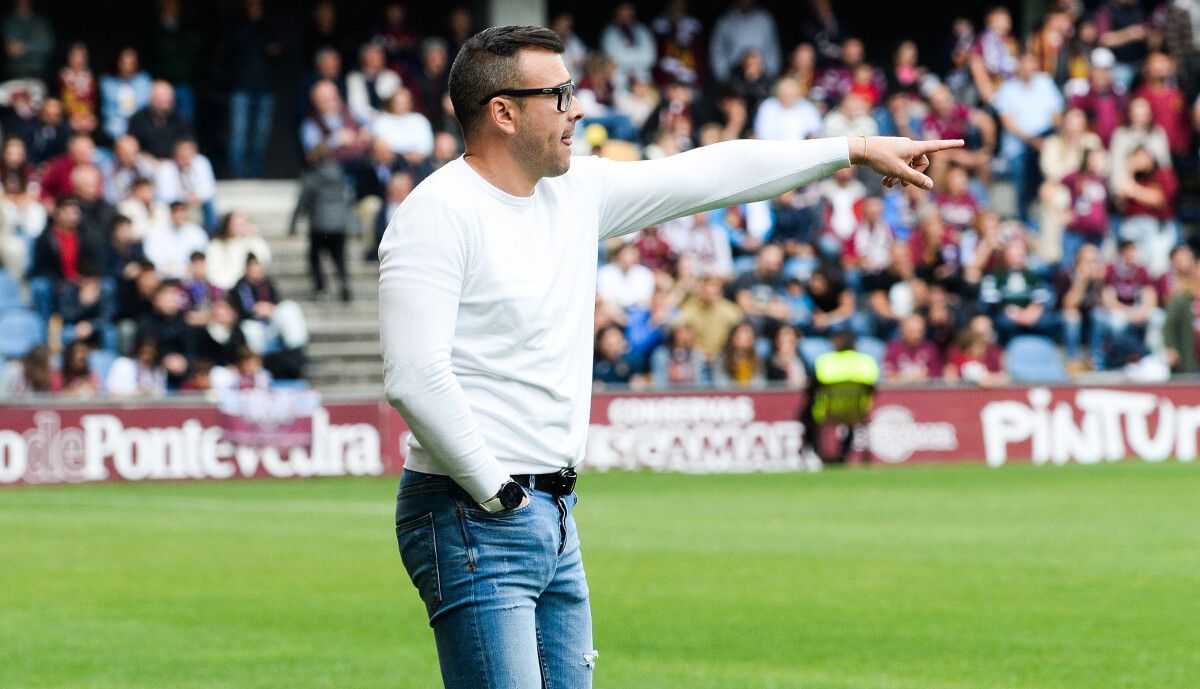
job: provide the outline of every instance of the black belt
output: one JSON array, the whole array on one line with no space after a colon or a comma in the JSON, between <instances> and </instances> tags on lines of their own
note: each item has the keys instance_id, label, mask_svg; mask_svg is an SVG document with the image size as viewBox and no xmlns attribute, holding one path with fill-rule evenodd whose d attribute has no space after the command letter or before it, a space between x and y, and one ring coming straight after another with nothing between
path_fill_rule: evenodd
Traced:
<instances>
[{"instance_id":1,"label":"black belt","mask_svg":"<svg viewBox=\"0 0 1200 689\"><path fill-rule=\"evenodd\" d=\"M526 488L540 490L558 496L570 495L574 490L577 474L574 468L567 467L556 472L540 474L521 474L512 476L512 480Z\"/></svg>"}]
</instances>

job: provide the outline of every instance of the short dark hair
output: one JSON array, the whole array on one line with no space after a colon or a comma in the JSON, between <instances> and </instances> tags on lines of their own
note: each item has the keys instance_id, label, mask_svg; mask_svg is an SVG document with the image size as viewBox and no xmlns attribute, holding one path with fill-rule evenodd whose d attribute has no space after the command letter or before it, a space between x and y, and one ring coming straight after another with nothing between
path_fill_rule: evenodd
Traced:
<instances>
[{"instance_id":1,"label":"short dark hair","mask_svg":"<svg viewBox=\"0 0 1200 689\"><path fill-rule=\"evenodd\" d=\"M451 67L448 87L455 114L465 136L470 136L485 110L479 101L498 90L521 87L517 53L522 48L542 49L560 54L566 50L562 39L550 29L536 26L503 26L485 29L469 38L462 46Z\"/></svg>"}]
</instances>

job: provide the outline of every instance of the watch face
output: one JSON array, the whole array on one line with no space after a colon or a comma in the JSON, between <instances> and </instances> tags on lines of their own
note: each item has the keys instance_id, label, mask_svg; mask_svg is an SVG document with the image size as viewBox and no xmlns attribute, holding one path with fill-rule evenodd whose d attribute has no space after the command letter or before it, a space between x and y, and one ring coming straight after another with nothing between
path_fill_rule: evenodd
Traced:
<instances>
[{"instance_id":1,"label":"watch face","mask_svg":"<svg viewBox=\"0 0 1200 689\"><path fill-rule=\"evenodd\" d=\"M500 491L499 496L502 507L507 510L519 506L525 494L520 484L513 482L508 482Z\"/></svg>"}]
</instances>

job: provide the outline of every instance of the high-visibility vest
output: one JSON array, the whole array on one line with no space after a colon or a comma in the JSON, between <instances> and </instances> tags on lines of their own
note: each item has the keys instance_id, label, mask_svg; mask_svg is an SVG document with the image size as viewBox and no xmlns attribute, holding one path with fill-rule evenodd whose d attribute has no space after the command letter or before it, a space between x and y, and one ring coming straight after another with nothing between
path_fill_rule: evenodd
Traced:
<instances>
[{"instance_id":1,"label":"high-visibility vest","mask_svg":"<svg viewBox=\"0 0 1200 689\"><path fill-rule=\"evenodd\" d=\"M815 375L818 383L825 385L847 382L859 383L870 386L877 385L879 378L879 369L877 361L872 356L852 350L828 352L819 356L816 361L815 368Z\"/></svg>"},{"instance_id":2,"label":"high-visibility vest","mask_svg":"<svg viewBox=\"0 0 1200 689\"><path fill-rule=\"evenodd\" d=\"M815 366L816 385L811 408L812 417L818 423L832 422L856 425L865 422L873 402L872 390L879 380L878 364L873 357L853 350L827 352L818 357Z\"/></svg>"}]
</instances>

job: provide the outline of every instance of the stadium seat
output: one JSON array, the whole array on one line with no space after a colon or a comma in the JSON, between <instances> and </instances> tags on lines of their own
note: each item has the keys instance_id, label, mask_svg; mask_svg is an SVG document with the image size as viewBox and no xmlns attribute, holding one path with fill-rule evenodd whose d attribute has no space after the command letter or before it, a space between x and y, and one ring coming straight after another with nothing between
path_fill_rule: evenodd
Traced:
<instances>
[{"instance_id":1,"label":"stadium seat","mask_svg":"<svg viewBox=\"0 0 1200 689\"><path fill-rule=\"evenodd\" d=\"M0 312L6 311L10 309L21 308L25 308L20 296L20 288L18 284L7 271L0 269Z\"/></svg>"},{"instance_id":2,"label":"stadium seat","mask_svg":"<svg viewBox=\"0 0 1200 689\"><path fill-rule=\"evenodd\" d=\"M882 371L884 355L887 347L886 343L877 338L867 336L863 336L856 339L855 350L875 358Z\"/></svg>"},{"instance_id":3,"label":"stadium seat","mask_svg":"<svg viewBox=\"0 0 1200 689\"><path fill-rule=\"evenodd\" d=\"M7 358L15 358L23 356L35 346L44 342L46 328L39 317L31 311L21 308L14 308L0 312L0 356Z\"/></svg>"},{"instance_id":4,"label":"stadium seat","mask_svg":"<svg viewBox=\"0 0 1200 689\"><path fill-rule=\"evenodd\" d=\"M771 356L773 345L770 339L763 337L756 338L755 347L756 355L761 359L766 359Z\"/></svg>"},{"instance_id":5,"label":"stadium seat","mask_svg":"<svg viewBox=\"0 0 1200 689\"><path fill-rule=\"evenodd\" d=\"M798 344L798 350L802 358L810 368L815 365L815 361L821 354L832 351L833 347L829 339L818 337L804 337Z\"/></svg>"},{"instance_id":6,"label":"stadium seat","mask_svg":"<svg viewBox=\"0 0 1200 689\"><path fill-rule=\"evenodd\" d=\"M1050 338L1034 335L1020 335L1012 339L1006 350L1007 367L1014 381L1021 382L1037 382L1046 383L1065 382L1068 378L1058 347Z\"/></svg>"}]
</instances>

